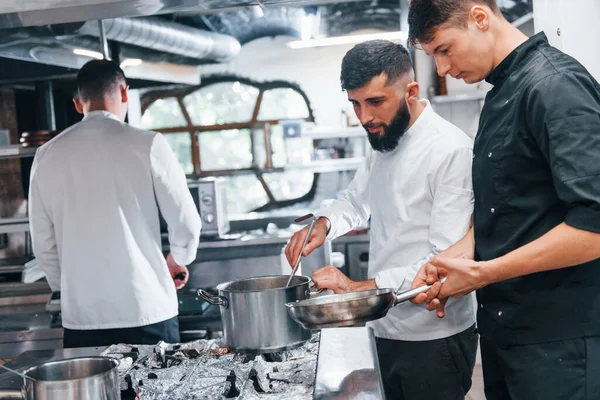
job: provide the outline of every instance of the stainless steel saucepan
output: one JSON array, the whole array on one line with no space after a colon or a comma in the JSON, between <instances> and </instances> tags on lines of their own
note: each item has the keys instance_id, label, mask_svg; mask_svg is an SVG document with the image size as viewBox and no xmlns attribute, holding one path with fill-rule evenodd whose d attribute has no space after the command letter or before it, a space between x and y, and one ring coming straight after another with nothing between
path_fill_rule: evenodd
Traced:
<instances>
[{"instance_id":1,"label":"stainless steel saucepan","mask_svg":"<svg viewBox=\"0 0 600 400\"><path fill-rule=\"evenodd\" d=\"M337 327L351 326L375 320L384 317L390 308L398 304L412 299L418 295L430 289L432 285L425 285L414 289L400 293L390 288L359 291L341 294L329 295L286 303L288 312L292 318L306 329L319 329ZM439 281L444 283L445 278Z\"/></svg>"},{"instance_id":2,"label":"stainless steel saucepan","mask_svg":"<svg viewBox=\"0 0 600 400\"><path fill-rule=\"evenodd\" d=\"M22 390L0 390L0 399L47 400L120 400L120 393L118 371L119 360L106 357L82 357L76 358L46 362L29 368L18 375L26 377Z\"/></svg>"}]
</instances>

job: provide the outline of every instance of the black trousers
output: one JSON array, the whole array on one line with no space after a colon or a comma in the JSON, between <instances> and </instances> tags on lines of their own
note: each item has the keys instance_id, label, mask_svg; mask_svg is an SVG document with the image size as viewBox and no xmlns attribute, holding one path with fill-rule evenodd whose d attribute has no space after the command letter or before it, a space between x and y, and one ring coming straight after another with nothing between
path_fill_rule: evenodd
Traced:
<instances>
[{"instance_id":1,"label":"black trousers","mask_svg":"<svg viewBox=\"0 0 600 400\"><path fill-rule=\"evenodd\" d=\"M155 344L162 340L168 343L177 343L180 341L178 317L173 318L153 324L144 326L129 328L90 330L75 330L64 328L63 348L90 347L107 346L118 343L131 344L141 344L150 345Z\"/></svg>"},{"instance_id":2,"label":"black trousers","mask_svg":"<svg viewBox=\"0 0 600 400\"><path fill-rule=\"evenodd\" d=\"M468 329L453 336L441 339L428 341L402 341L377 338L377 347L380 366L386 398L388 400L462 400L471 387L471 380L477 351L478 335L474 325Z\"/></svg>"},{"instance_id":3,"label":"black trousers","mask_svg":"<svg viewBox=\"0 0 600 400\"><path fill-rule=\"evenodd\" d=\"M600 400L600 337L588 337L545 343L499 347L493 342L481 337L481 351L485 392L487 400Z\"/></svg>"}]
</instances>

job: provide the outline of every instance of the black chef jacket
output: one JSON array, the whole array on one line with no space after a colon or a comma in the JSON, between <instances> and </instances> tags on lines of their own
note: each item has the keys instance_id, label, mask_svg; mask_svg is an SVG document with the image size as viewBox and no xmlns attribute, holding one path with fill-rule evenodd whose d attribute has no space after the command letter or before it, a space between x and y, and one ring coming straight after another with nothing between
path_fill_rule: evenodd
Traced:
<instances>
[{"instance_id":1,"label":"black chef jacket","mask_svg":"<svg viewBox=\"0 0 600 400\"><path fill-rule=\"evenodd\" d=\"M474 146L473 178L475 202L474 211L475 254L477 260L490 260L504 255L540 237L562 222L579 229L600 233L600 86L579 62L549 45L544 33L532 37L509 54L486 79L493 87L486 97ZM524 276L490 285L478 291L478 326L482 335L501 345L536 343L600 334L600 259L578 266Z\"/></svg>"}]
</instances>

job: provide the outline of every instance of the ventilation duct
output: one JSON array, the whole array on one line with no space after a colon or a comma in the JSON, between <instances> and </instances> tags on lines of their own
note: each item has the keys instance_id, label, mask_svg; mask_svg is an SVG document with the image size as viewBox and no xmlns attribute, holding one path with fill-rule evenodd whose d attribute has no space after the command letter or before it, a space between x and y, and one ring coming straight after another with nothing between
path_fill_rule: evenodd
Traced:
<instances>
[{"instance_id":1,"label":"ventilation duct","mask_svg":"<svg viewBox=\"0 0 600 400\"><path fill-rule=\"evenodd\" d=\"M220 62L229 61L238 55L241 46L238 40L234 37L222 34L198 29L156 18L121 18L104 20L105 35L107 39L145 48L174 54L195 59L208 60ZM98 23L94 21L89 21L82 24L75 24L53 25L49 27L52 33L56 35L74 34L100 37Z\"/></svg>"}]
</instances>

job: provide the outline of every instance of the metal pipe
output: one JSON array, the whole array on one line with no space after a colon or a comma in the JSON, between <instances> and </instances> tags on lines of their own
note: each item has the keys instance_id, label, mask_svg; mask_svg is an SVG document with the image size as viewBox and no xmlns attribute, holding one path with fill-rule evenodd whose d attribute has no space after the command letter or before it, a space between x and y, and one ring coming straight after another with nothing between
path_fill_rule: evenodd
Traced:
<instances>
[{"instance_id":1,"label":"metal pipe","mask_svg":"<svg viewBox=\"0 0 600 400\"><path fill-rule=\"evenodd\" d=\"M105 60L109 60L111 59L108 47L108 43L105 30L104 21L102 20L98 20L98 25L99 35L101 50Z\"/></svg>"}]
</instances>

